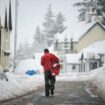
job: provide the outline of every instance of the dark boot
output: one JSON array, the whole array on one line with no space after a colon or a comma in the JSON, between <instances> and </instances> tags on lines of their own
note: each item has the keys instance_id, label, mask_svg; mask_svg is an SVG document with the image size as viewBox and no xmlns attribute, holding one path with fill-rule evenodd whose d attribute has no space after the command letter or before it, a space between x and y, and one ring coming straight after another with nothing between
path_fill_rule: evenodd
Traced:
<instances>
[{"instance_id":1,"label":"dark boot","mask_svg":"<svg viewBox=\"0 0 105 105\"><path fill-rule=\"evenodd\" d=\"M51 89L51 94L53 97L54 93L54 89Z\"/></svg>"},{"instance_id":2,"label":"dark boot","mask_svg":"<svg viewBox=\"0 0 105 105\"><path fill-rule=\"evenodd\" d=\"M49 95L49 91L47 89L45 95L47 98Z\"/></svg>"}]
</instances>

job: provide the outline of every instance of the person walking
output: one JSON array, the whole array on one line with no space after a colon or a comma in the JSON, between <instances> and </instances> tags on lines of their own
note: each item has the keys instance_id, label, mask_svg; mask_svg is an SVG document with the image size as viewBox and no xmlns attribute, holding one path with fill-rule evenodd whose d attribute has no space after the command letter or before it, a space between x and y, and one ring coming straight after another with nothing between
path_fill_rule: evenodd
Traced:
<instances>
[{"instance_id":1,"label":"person walking","mask_svg":"<svg viewBox=\"0 0 105 105\"><path fill-rule=\"evenodd\" d=\"M41 65L43 66L44 70L45 85L45 96L49 96L50 94L53 95L54 95L55 84L56 80L56 75L58 75L58 71L57 74L55 71L54 73L54 68L58 67L56 65L58 64L59 66L59 58L55 55L51 53L50 53L48 49L44 49L44 54L41 58Z\"/></svg>"}]
</instances>

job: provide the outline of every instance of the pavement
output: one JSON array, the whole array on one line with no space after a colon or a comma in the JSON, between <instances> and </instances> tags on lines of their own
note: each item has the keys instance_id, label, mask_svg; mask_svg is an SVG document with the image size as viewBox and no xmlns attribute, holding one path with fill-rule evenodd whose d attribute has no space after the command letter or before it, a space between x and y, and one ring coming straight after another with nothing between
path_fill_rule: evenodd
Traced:
<instances>
[{"instance_id":1,"label":"pavement","mask_svg":"<svg viewBox=\"0 0 105 105\"><path fill-rule=\"evenodd\" d=\"M44 94L44 87L37 90L37 91L29 93L29 94L24 95L20 97L15 98L17 99L13 99L6 101L0 102L0 105L105 105L105 101L100 98L97 94L92 91L93 89L90 88L87 83L81 82L75 82L65 81L67 82L62 81L58 81L57 83L56 81L55 92L54 96L45 97Z\"/></svg>"}]
</instances>

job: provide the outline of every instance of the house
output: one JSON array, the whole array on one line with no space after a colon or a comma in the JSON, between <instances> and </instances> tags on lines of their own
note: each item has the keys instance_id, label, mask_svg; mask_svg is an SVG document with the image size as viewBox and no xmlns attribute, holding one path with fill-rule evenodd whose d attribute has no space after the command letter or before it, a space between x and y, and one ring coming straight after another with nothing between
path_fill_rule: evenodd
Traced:
<instances>
[{"instance_id":1,"label":"house","mask_svg":"<svg viewBox=\"0 0 105 105\"><path fill-rule=\"evenodd\" d=\"M7 9L5 9L5 14L4 25L2 25L2 20L0 17L0 66L4 69L2 70L7 70L9 66L9 62L10 48L10 36L12 29L12 24L11 9L11 0L9 3L9 14L7 14Z\"/></svg>"},{"instance_id":2,"label":"house","mask_svg":"<svg viewBox=\"0 0 105 105\"><path fill-rule=\"evenodd\" d=\"M68 28L66 31L59 35L60 34L57 34L54 45L55 47L55 51L56 51L60 54L76 53L79 53L83 48L87 47L93 43L97 41L104 40L105 40L105 26L103 26L100 22L96 21L96 22L85 24L81 23L77 23L79 24L77 28L76 28L74 33L73 31L73 37L70 31L69 33L68 30L72 30ZM78 36L77 37L77 38L74 37Z\"/></svg>"},{"instance_id":3,"label":"house","mask_svg":"<svg viewBox=\"0 0 105 105\"><path fill-rule=\"evenodd\" d=\"M101 41L98 41L85 48L80 52L76 54L65 54L65 59L64 64L62 61L62 63L64 66L63 70L65 73L78 72L87 72L103 66L103 65L105 62L105 40Z\"/></svg>"},{"instance_id":4,"label":"house","mask_svg":"<svg viewBox=\"0 0 105 105\"><path fill-rule=\"evenodd\" d=\"M94 23L84 34L80 37L78 42L77 49L75 49L79 52L84 48L88 46L97 41L105 40L105 26L104 26L100 23L98 21Z\"/></svg>"},{"instance_id":5,"label":"house","mask_svg":"<svg viewBox=\"0 0 105 105\"><path fill-rule=\"evenodd\" d=\"M76 53L76 49L75 51L76 48L77 42L78 44L77 40L73 40L73 38L69 35L71 34L66 34L69 36L65 36L65 34L63 33L61 34L57 34L56 37L54 44L54 49L58 54L62 55L63 54Z\"/></svg>"},{"instance_id":6,"label":"house","mask_svg":"<svg viewBox=\"0 0 105 105\"><path fill-rule=\"evenodd\" d=\"M80 63L79 58L80 60L80 54L66 54L66 58L65 62L66 60L65 64L66 62L65 72L67 73L76 72L80 72Z\"/></svg>"},{"instance_id":7,"label":"house","mask_svg":"<svg viewBox=\"0 0 105 105\"><path fill-rule=\"evenodd\" d=\"M61 64L65 67L60 71L64 70L62 71L65 73L70 73L77 72L75 73L82 72L87 72L93 70L102 66L103 62L101 62L100 57L97 53L96 55L93 53L87 53L89 54L85 53L80 53L76 54L66 54L65 57L65 62ZM103 58L103 55L102 56Z\"/></svg>"},{"instance_id":8,"label":"house","mask_svg":"<svg viewBox=\"0 0 105 105\"><path fill-rule=\"evenodd\" d=\"M94 69L94 65L94 63L96 68L101 67L102 67L105 62L105 40L99 40L101 41L97 41L87 47L83 49L82 50L81 52L85 54L85 58L87 58L87 61L91 63L90 65L92 65L93 63L93 65L92 69L91 67L90 70L93 69Z\"/></svg>"},{"instance_id":9,"label":"house","mask_svg":"<svg viewBox=\"0 0 105 105\"><path fill-rule=\"evenodd\" d=\"M105 39L105 26L104 26L101 24L103 20L102 21L102 17L97 15L96 11L91 11L90 9L90 11L86 13L86 18L85 22L78 22L75 24L70 26L61 34L56 35L54 46L55 46L55 50L59 55L61 58L61 64L64 66L62 66L65 71L68 71L69 68L69 71L73 71L73 68L75 68L75 67L71 68L74 64L75 66L76 64L76 71L86 72L84 71L89 71L102 66L103 65L103 61L105 53L101 53L101 51L96 54L98 57L95 56L95 58L93 55L95 55L95 52L90 53L92 52L91 51L86 53L85 55L86 55L83 60L79 59L78 58L78 63L75 63L75 64L71 62L70 64L69 60L66 59L70 58L69 59L71 58L66 56L66 54L69 54L73 56L72 54L82 53L83 49L87 48L89 46L98 41L104 41ZM93 57L88 57L88 55L92 55L92 56ZM93 46L92 50L94 48Z\"/></svg>"},{"instance_id":10,"label":"house","mask_svg":"<svg viewBox=\"0 0 105 105\"><path fill-rule=\"evenodd\" d=\"M102 17L103 16L98 16L95 10L93 12L93 9L89 9L91 10L86 13L85 22L77 22L73 24L70 24L66 30L60 34L57 34L55 38L55 49L56 47L55 51L56 49L60 54L60 52L64 54L69 53L75 53L79 52L84 48L90 45L96 41L101 40L105 40L105 26L101 24L103 20Z\"/></svg>"}]
</instances>

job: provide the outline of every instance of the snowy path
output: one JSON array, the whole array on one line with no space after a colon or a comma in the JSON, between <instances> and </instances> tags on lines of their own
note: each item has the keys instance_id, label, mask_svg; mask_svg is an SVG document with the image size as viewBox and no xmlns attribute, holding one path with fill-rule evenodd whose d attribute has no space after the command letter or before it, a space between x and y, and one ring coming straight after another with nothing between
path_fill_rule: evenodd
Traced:
<instances>
[{"instance_id":1,"label":"snowy path","mask_svg":"<svg viewBox=\"0 0 105 105\"><path fill-rule=\"evenodd\" d=\"M95 94L93 94L93 92L88 88L86 86L83 82L71 82L65 81L67 82L60 81L56 83L56 88L54 97L47 97L43 96L44 94L44 89L40 89L34 93L32 93L28 95L26 95L17 99L12 100L7 102L2 102L0 105L105 105L105 102L101 99Z\"/></svg>"}]
</instances>

